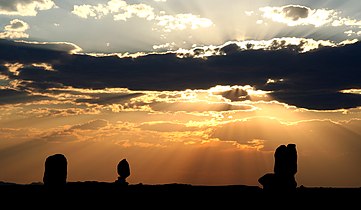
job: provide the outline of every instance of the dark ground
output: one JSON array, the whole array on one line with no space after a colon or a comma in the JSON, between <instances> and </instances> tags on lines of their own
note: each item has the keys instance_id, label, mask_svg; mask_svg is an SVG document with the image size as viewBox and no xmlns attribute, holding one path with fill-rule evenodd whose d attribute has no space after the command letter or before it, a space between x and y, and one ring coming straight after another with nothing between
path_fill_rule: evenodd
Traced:
<instances>
[{"instance_id":1,"label":"dark ground","mask_svg":"<svg viewBox=\"0 0 361 210\"><path fill-rule=\"evenodd\" d=\"M194 207L227 209L232 208L239 209L243 206L256 207L272 207L292 209L303 208L313 208L319 205L323 209L326 207L343 207L343 209L348 209L355 205L359 207L361 202L361 188L318 188L298 187L295 192L279 193L281 192L265 192L260 188L256 186L233 185L225 186L196 186L184 184L172 184L154 185L132 184L128 186L121 186L114 183L100 182L68 182L64 189L52 190L46 188L41 184L33 184L25 185L6 183L0 183L0 205L5 206L10 204L10 207L26 206L27 207L36 207L45 206L49 209L63 207L74 207L74 205L86 208L91 207L107 207L115 209L123 209L120 207L138 207L175 209L184 208L191 209Z\"/></svg>"}]
</instances>

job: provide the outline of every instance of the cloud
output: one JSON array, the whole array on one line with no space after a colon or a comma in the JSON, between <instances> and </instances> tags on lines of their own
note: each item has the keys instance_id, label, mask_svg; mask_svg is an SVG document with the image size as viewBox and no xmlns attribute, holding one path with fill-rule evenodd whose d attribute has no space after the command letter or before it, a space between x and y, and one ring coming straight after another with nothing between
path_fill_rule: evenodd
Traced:
<instances>
[{"instance_id":1,"label":"cloud","mask_svg":"<svg viewBox=\"0 0 361 210\"><path fill-rule=\"evenodd\" d=\"M48 71L55 71L52 66L53 65L51 65L47 63L33 63L32 66L35 67L41 68Z\"/></svg>"},{"instance_id":2,"label":"cloud","mask_svg":"<svg viewBox=\"0 0 361 210\"><path fill-rule=\"evenodd\" d=\"M18 47L25 51L30 47L30 48L34 54L35 51L40 54L47 52L53 55L58 53L61 54L66 54L70 53L70 54L83 52L81 48L75 44L67 42L38 42L32 41L16 40L15 42ZM8 40L2 40L0 39L1 46L6 47L11 47L15 44ZM17 57L14 54L9 52L9 56L5 56L8 57L14 56ZM42 63L48 63L46 62L39 62ZM35 63L39 63L37 62L32 62Z\"/></svg>"},{"instance_id":3,"label":"cloud","mask_svg":"<svg viewBox=\"0 0 361 210\"><path fill-rule=\"evenodd\" d=\"M356 107L361 105L360 95L354 94L340 93L341 90L360 87L358 78L360 78L359 63L357 55L361 53L361 47L359 43L335 47L321 47L315 50L300 54L296 51L301 46L286 45L287 42L276 42L269 50L253 49L251 44L247 46L252 50L244 50L234 43L230 43L218 49L219 55L210 56L205 59L201 59L190 56L179 56L177 52L172 52L157 54L150 54L136 58L112 56L96 57L83 54L71 54L67 52L53 50L55 43L50 49L38 44L0 40L0 63L3 67L0 71L7 72L8 68L2 65L9 63L20 63L26 66L35 63L46 63L52 66L55 71L39 71L32 68L22 68L17 75L7 74L10 80L23 81L25 85L37 85L41 88L45 80L47 88L63 86L68 87L93 89L116 88L127 88L131 90L147 91L154 90L160 91L166 90L208 89L217 85L249 85L257 90L270 91L267 95L275 100L299 107L314 109L335 109ZM244 97L244 93L233 94L226 91L220 94L232 100ZM113 95L116 99L106 99L94 102L101 103L115 102L122 95ZM278 82L268 82L270 79ZM302 47L304 42L299 42Z\"/></svg>"},{"instance_id":4,"label":"cloud","mask_svg":"<svg viewBox=\"0 0 361 210\"><path fill-rule=\"evenodd\" d=\"M28 84L23 84L19 83L16 89L24 90L49 98L53 102L44 103L45 106L54 103L68 103L69 109L67 113L65 109L53 108L49 109L45 108L34 109L26 114L35 114L39 116L63 116L81 114L87 113L92 114L96 114L96 110L101 111L111 111L115 113L124 112L140 112L138 111L157 113L155 112L163 113L167 112L171 113L182 112L202 113L215 112L242 111L254 111L255 107L251 104L253 102L270 100L265 92L255 90L249 86L244 87L238 86L229 87L225 86L219 86L206 90L167 91L132 91L124 88L106 89L96 89L98 90L66 87L51 88L52 83ZM242 89L248 97L246 98L240 98L230 97L230 95L219 91L231 92L233 89L236 93L238 89ZM81 105L86 106L88 110L82 110L75 107ZM92 106L95 110L91 110Z\"/></svg>"},{"instance_id":5,"label":"cloud","mask_svg":"<svg viewBox=\"0 0 361 210\"><path fill-rule=\"evenodd\" d=\"M34 63L30 65L26 65L19 63L4 63L3 66L7 68L7 71L0 71L1 72L4 74L9 76L10 75L18 76L22 70L29 68L34 69L39 69L49 71L55 71L50 64L46 63ZM15 87L14 85L13 87Z\"/></svg>"},{"instance_id":6,"label":"cloud","mask_svg":"<svg viewBox=\"0 0 361 210\"><path fill-rule=\"evenodd\" d=\"M338 27L339 26L353 26L351 27L355 26L361 28L361 20L359 20L347 18L346 18L341 17L337 19L332 22L332 26Z\"/></svg>"},{"instance_id":7,"label":"cloud","mask_svg":"<svg viewBox=\"0 0 361 210\"><path fill-rule=\"evenodd\" d=\"M31 118L34 119L38 118L39 119L50 117L50 118L65 117L73 116L88 115L88 116L92 115L96 115L100 114L100 110L95 107L85 107L78 104L78 107L73 107L76 105L64 101L62 106L65 108L54 108L54 103L56 107L57 106L61 106L61 100L55 100L54 98L50 98L47 100L42 100L44 101L38 100L29 101L27 102L31 102L32 105L39 107L37 106L41 106L38 108L34 108L30 110L26 110L17 112L17 113ZM14 118L15 113L11 114Z\"/></svg>"},{"instance_id":8,"label":"cloud","mask_svg":"<svg viewBox=\"0 0 361 210\"><path fill-rule=\"evenodd\" d=\"M7 68L9 73L11 73L16 76L19 75L20 71L18 71L24 67L24 65L20 63L5 63L2 65Z\"/></svg>"},{"instance_id":9,"label":"cloud","mask_svg":"<svg viewBox=\"0 0 361 210\"><path fill-rule=\"evenodd\" d=\"M189 57L204 58L210 56L231 54L247 50L275 50L288 49L293 51L302 53L317 49L326 46L335 47L344 45L349 43L338 43L338 44L328 40L318 40L302 38L288 37L281 38L276 38L269 40L256 40L234 41L229 41L222 45L218 46L210 46L196 47L190 50L181 50L176 51L180 57ZM350 43L354 43L358 40L350 42Z\"/></svg>"},{"instance_id":10,"label":"cloud","mask_svg":"<svg viewBox=\"0 0 361 210\"><path fill-rule=\"evenodd\" d=\"M135 16L140 17L138 18L143 18L147 20L153 20L155 16L154 12L152 11L155 9L150 6L143 4L132 4L134 5L129 5L125 8L123 13L120 13L113 16L114 18L114 20L121 20L126 21L126 20Z\"/></svg>"},{"instance_id":11,"label":"cloud","mask_svg":"<svg viewBox=\"0 0 361 210\"><path fill-rule=\"evenodd\" d=\"M17 19L13 19L15 20L11 20L9 25L6 25L4 28L4 32L0 32L0 38L3 39L15 39L28 38L29 36L30 35L24 32L29 29L29 25L25 22L21 20Z\"/></svg>"},{"instance_id":12,"label":"cloud","mask_svg":"<svg viewBox=\"0 0 361 210\"><path fill-rule=\"evenodd\" d=\"M120 121L112 123L106 120L102 119L96 119L94 120L87 121L74 125L66 125L55 128L48 129L43 132L40 136L42 136L41 139L51 142L79 142L83 141L94 142L104 141L110 142L112 147L115 145L120 145L123 147L163 147L169 144L166 133L164 137L162 133L154 132L150 130L140 130L139 125L128 122L122 122Z\"/></svg>"},{"instance_id":13,"label":"cloud","mask_svg":"<svg viewBox=\"0 0 361 210\"><path fill-rule=\"evenodd\" d=\"M275 22L287 24L289 26L312 25L316 27L327 26L331 26L338 27L342 26L351 27L361 27L361 20L352 19L347 17L341 17L341 12L335 10L325 9L312 9L308 7L299 5L287 5L280 7L263 7L258 10L262 12L262 17L271 20ZM252 13L247 13L249 16L254 14Z\"/></svg>"},{"instance_id":14,"label":"cloud","mask_svg":"<svg viewBox=\"0 0 361 210\"><path fill-rule=\"evenodd\" d=\"M317 40L304 38L288 37L284 37L280 38L275 38L268 40L253 40L233 41L229 41L221 45L215 45L195 46L190 49L185 49L179 48L173 51L169 48L176 48L176 43L167 43L153 46L153 49L157 50L163 48L168 49L168 51L156 52L139 52L131 54L129 53L112 53L108 54L96 53L86 53L89 55L101 57L104 56L117 56L121 58L135 58L143 56L152 55L156 55L173 53L182 58L192 57L193 58L200 58L207 59L207 57L214 56L225 55L235 53L242 51L251 50L277 50L288 49L297 52L302 53L318 49L324 47L334 47L343 46L349 44L353 44L357 42L357 39L348 39L338 43L328 40Z\"/></svg>"},{"instance_id":15,"label":"cloud","mask_svg":"<svg viewBox=\"0 0 361 210\"><path fill-rule=\"evenodd\" d=\"M287 6L282 9L282 12L286 18L288 18L294 21L296 21L302 18L307 18L309 15L310 9L306 7L298 6Z\"/></svg>"},{"instance_id":16,"label":"cloud","mask_svg":"<svg viewBox=\"0 0 361 210\"><path fill-rule=\"evenodd\" d=\"M76 102L96 103L97 104L103 105L116 104L121 104L129 101L130 99L143 95L142 93L117 93L96 93L92 94L89 94L90 98L82 99L77 99Z\"/></svg>"},{"instance_id":17,"label":"cloud","mask_svg":"<svg viewBox=\"0 0 361 210\"><path fill-rule=\"evenodd\" d=\"M263 13L263 17L271 20L277 22L284 23L290 26L305 25L314 25L315 27L319 27L331 23L334 18L339 14L333 10L321 9L317 9L313 10L307 7L298 5L288 5L281 7L263 7L259 9Z\"/></svg>"},{"instance_id":18,"label":"cloud","mask_svg":"<svg viewBox=\"0 0 361 210\"><path fill-rule=\"evenodd\" d=\"M234 90L230 90L218 92L214 93L220 95L221 95L225 98L232 100L230 101L235 101L246 100L250 99L250 97L247 92L246 90L240 89L238 88Z\"/></svg>"},{"instance_id":19,"label":"cloud","mask_svg":"<svg viewBox=\"0 0 361 210\"><path fill-rule=\"evenodd\" d=\"M154 8L146 4L141 3L139 4L129 4L125 1L121 0L109 0L106 4L88 5L75 5L72 13L80 17L85 19L90 18L100 19L107 15L112 14L115 21L126 21L131 18L136 17L144 19L150 21L155 21L156 26L160 26L164 32L170 32L174 30L184 30L189 28L195 30L193 29L206 28L212 26L213 22L207 18L203 18L198 15L188 14L184 14L168 15L162 11L158 14L154 13Z\"/></svg>"},{"instance_id":20,"label":"cloud","mask_svg":"<svg viewBox=\"0 0 361 210\"><path fill-rule=\"evenodd\" d=\"M5 15L9 15L30 16L36 16L38 12L39 11L44 10L48 10L56 7L55 3L51 0L9 0L5 1L0 1L0 14Z\"/></svg>"},{"instance_id":21,"label":"cloud","mask_svg":"<svg viewBox=\"0 0 361 210\"><path fill-rule=\"evenodd\" d=\"M28 28L29 30L29 25L25 22L21 20L17 19L13 19L15 20L10 21L10 25L6 25L4 29L7 31L16 31L23 32L27 30Z\"/></svg>"},{"instance_id":22,"label":"cloud","mask_svg":"<svg viewBox=\"0 0 361 210\"><path fill-rule=\"evenodd\" d=\"M350 89L346 90L341 90L340 92L344 93L353 94L360 94L361 96L361 89Z\"/></svg>"},{"instance_id":23,"label":"cloud","mask_svg":"<svg viewBox=\"0 0 361 210\"><path fill-rule=\"evenodd\" d=\"M13 104L21 103L32 102L36 101L49 99L48 97L33 95L29 94L29 93L24 91L20 91L8 89L0 89L0 96L1 98L0 105Z\"/></svg>"},{"instance_id":24,"label":"cloud","mask_svg":"<svg viewBox=\"0 0 361 210\"><path fill-rule=\"evenodd\" d=\"M203 28L207 28L213 25L213 23L210 19L206 18L201 18L200 16L191 14L179 14L175 15L164 15L156 17L157 22L158 21L157 25L163 27L164 32L170 32L174 30L183 30L189 28L194 29Z\"/></svg>"},{"instance_id":25,"label":"cloud","mask_svg":"<svg viewBox=\"0 0 361 210\"><path fill-rule=\"evenodd\" d=\"M97 130L102 128L108 126L109 122L105 120L101 119L97 119L99 120L95 120L87 122L83 124L76 125L71 127L70 129L87 130Z\"/></svg>"},{"instance_id":26,"label":"cloud","mask_svg":"<svg viewBox=\"0 0 361 210\"><path fill-rule=\"evenodd\" d=\"M93 140L98 138L102 136L106 136L105 133L109 131L106 130L110 123L106 120L100 119L95 119L97 120L93 120L74 125L67 125L56 128L46 130L42 135L43 135L41 139L51 142L71 142L89 140Z\"/></svg>"},{"instance_id":27,"label":"cloud","mask_svg":"<svg viewBox=\"0 0 361 210\"><path fill-rule=\"evenodd\" d=\"M102 18L103 16L108 14L109 13L108 9L104 6L99 4L100 5L95 6L87 5L75 5L73 10L72 13L82 18L94 17L96 19Z\"/></svg>"},{"instance_id":28,"label":"cloud","mask_svg":"<svg viewBox=\"0 0 361 210\"><path fill-rule=\"evenodd\" d=\"M144 4L129 4L125 1L121 0L111 0L106 3L108 4L86 5L74 5L74 9L73 9L72 13L82 18L88 19L86 18L92 17L96 19L100 19L105 16L109 14L113 14L114 20L121 20L126 21L126 20L135 16L149 20L153 20L155 15L153 11L155 9L148 5Z\"/></svg>"},{"instance_id":29,"label":"cloud","mask_svg":"<svg viewBox=\"0 0 361 210\"><path fill-rule=\"evenodd\" d=\"M170 50L174 48L176 44L174 43L176 42L171 42L173 43L168 43L157 45L153 45L153 49L155 50L162 49L166 49Z\"/></svg>"}]
</instances>

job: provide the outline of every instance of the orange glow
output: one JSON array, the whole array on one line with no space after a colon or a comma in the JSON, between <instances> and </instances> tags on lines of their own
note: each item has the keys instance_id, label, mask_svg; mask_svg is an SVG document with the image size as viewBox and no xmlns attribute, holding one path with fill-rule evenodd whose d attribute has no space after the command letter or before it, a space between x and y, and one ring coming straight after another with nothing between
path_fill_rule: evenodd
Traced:
<instances>
[{"instance_id":1,"label":"orange glow","mask_svg":"<svg viewBox=\"0 0 361 210\"><path fill-rule=\"evenodd\" d=\"M116 165L123 157L128 159L132 172L129 178L129 183L140 183L155 184L176 182L181 183L213 185L239 184L258 185L257 179L264 174L273 170L273 151L279 144L296 143L299 151L299 172L297 176L298 183L310 186L350 186L361 185L357 177L361 172L356 165L360 159L356 150L360 147L361 113L360 108L347 110L321 111L302 109L272 100L265 91L255 90L249 86L219 86L206 90L166 91L146 91L141 93L124 89L91 90L69 89L69 94L77 97L58 97L59 101L45 101L1 107L0 122L0 134L4 139L0 144L0 162L2 170L0 180L20 183L41 182L45 158L52 153L63 153L69 161L69 181L95 180L100 181L113 181L117 178ZM86 102L103 94L134 94L133 98L117 103L96 105ZM326 179L319 174L331 173L335 175ZM73 102L79 98L85 98L85 102ZM119 106L123 110L114 110L114 106ZM70 112L70 104L74 110Z\"/></svg>"}]
</instances>

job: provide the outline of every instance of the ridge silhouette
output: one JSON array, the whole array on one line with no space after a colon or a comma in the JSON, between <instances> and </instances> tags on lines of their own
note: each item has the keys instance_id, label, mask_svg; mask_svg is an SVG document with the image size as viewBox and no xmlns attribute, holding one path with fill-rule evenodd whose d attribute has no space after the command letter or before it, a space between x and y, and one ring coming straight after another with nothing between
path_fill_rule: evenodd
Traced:
<instances>
[{"instance_id":1,"label":"ridge silhouette","mask_svg":"<svg viewBox=\"0 0 361 210\"><path fill-rule=\"evenodd\" d=\"M121 206L128 204L133 200L132 206L137 205L141 208L146 204L154 204L159 210L159 205L164 204L167 209L171 208L167 202L162 201L169 201L179 207L180 204L185 204L184 208L188 208L195 203L199 204L204 208L206 204L213 208L215 203L219 204L221 208L226 208L227 203L232 208L239 203L241 198L250 204L259 206L262 203L268 206L274 204L279 207L279 198L286 198L285 202L301 201L308 207L316 203L322 204L324 208L326 203L333 207L333 202L338 202L344 206L358 202L353 198L361 194L361 188L329 188L317 187L309 188L302 185L297 188L297 183L294 176L297 172L297 153L295 144L288 144L287 146L281 145L275 150L274 157L274 173L268 173L258 179L259 183L263 184L263 189L257 186L236 185L220 186L208 186L184 184L168 184L144 185L141 183L129 186L125 179L131 175L129 164L126 159L122 159L117 166L118 179L114 182L99 182L95 181L75 182L67 182L67 158L62 154L57 154L46 157L44 175L43 179L44 185L38 183L26 185L22 185L11 183L0 182L0 195L2 203L10 201L15 198L18 202L12 202L11 205L24 203L28 207L40 198L48 203L59 205L64 204L64 208L68 208L75 203L80 204L82 208L88 207L94 207L95 202L103 205L108 204L112 207L121 204ZM271 194L267 192L293 192L291 197L287 195L279 197L277 193ZM30 202L23 202L26 200Z\"/></svg>"}]
</instances>

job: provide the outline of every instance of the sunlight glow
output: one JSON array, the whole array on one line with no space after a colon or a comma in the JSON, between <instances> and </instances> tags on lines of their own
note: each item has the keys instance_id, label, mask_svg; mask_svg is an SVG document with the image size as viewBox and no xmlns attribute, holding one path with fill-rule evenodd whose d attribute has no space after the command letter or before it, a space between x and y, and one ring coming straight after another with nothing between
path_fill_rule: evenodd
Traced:
<instances>
[{"instance_id":1,"label":"sunlight glow","mask_svg":"<svg viewBox=\"0 0 361 210\"><path fill-rule=\"evenodd\" d=\"M196 46L190 49L186 49L180 48L176 50L170 50L176 47L176 43L167 43L159 45L153 45L153 50L164 49L169 49L168 51L158 52L148 52L126 53L78 53L80 54L84 54L96 57L117 56L120 58L134 58L141 57L149 55L160 55L165 54L174 53L180 58L186 58L191 57L195 58L206 59L211 56L223 56L228 54L220 49L230 45L235 45L239 47L238 51L255 50L278 50L287 48L291 48L300 53L305 53L310 51L315 50L321 47L337 47L355 43L358 41L357 39L347 40L337 43L327 40L317 40L301 38L291 37L285 37L283 38L276 38L269 40L254 40L234 41L230 41L218 46L213 45L201 46Z\"/></svg>"},{"instance_id":2,"label":"sunlight glow","mask_svg":"<svg viewBox=\"0 0 361 210\"><path fill-rule=\"evenodd\" d=\"M32 66L37 67L39 67L44 69L48 71L55 71L51 64L45 63L33 63Z\"/></svg>"},{"instance_id":3,"label":"sunlight glow","mask_svg":"<svg viewBox=\"0 0 361 210\"><path fill-rule=\"evenodd\" d=\"M255 89L251 86L218 86L203 90L167 91L133 91L121 88L98 89L94 90L69 87L49 90L57 100L53 102L41 101L16 106L0 107L0 122L2 126L0 134L12 142L3 147L23 147L36 159L47 154L39 153L34 156L32 149L22 142L32 139L43 139L37 143L44 151L59 151L74 159L80 154L85 161L95 161L92 166L104 167L104 174L86 166L80 167L82 161L72 161L72 175L70 180L94 179L113 180L112 165L105 164L105 160L116 162L120 156L126 155L134 167L138 167L138 173L132 178L133 182L163 183L168 181L179 182L188 181L194 184L225 184L230 183L257 184L255 177L265 161L272 162L272 152L277 145L283 142L294 142L301 148L308 148L309 152L315 153L313 148L323 147L328 153L321 153L317 156L323 160L331 153L337 153L336 149L326 143L331 141L336 141L342 130L328 135L325 131L345 127L353 132L358 132L353 126L361 116L361 111L357 109L345 116L344 110L330 111L316 111L301 109L274 101L266 101L262 99L267 96L268 92ZM143 164L146 159L162 163L171 157L173 165L163 169L166 176L162 177L148 172L152 169ZM103 97L123 96L127 94L139 94L128 100L114 102L110 104L90 104L92 100L99 100ZM206 175L210 167L216 165L234 173L222 173L222 179L216 179L212 176ZM27 177L16 177L19 183L42 177L35 172ZM230 110L230 106L242 105L249 104L256 108L249 110ZM7 168L1 177L10 180L14 180L10 176L15 169ZM24 165L34 163L22 154L18 157ZM301 150L300 158L303 162L308 160ZM96 161L94 157L105 156L109 158ZM84 174L82 170L90 170L93 174ZM224 166L226 160L236 163ZM343 121L352 116L356 121ZM183 171L191 171L192 179ZM224 109L217 109L222 104L226 105ZM12 124L20 127L6 128ZM251 159L253 164L246 165ZM348 92L359 92L356 89ZM80 99L88 99L82 103ZM68 108L70 103L74 108ZM63 119L73 119L72 122ZM350 133L350 139L355 134ZM253 96L246 99L246 95ZM246 176L244 170L249 172Z\"/></svg>"},{"instance_id":4,"label":"sunlight glow","mask_svg":"<svg viewBox=\"0 0 361 210\"><path fill-rule=\"evenodd\" d=\"M268 79L266 83L268 84L272 84L282 82L285 80L283 79Z\"/></svg>"},{"instance_id":5,"label":"sunlight glow","mask_svg":"<svg viewBox=\"0 0 361 210\"><path fill-rule=\"evenodd\" d=\"M84 50L77 45L73 43L65 42L45 42L29 41L19 40L15 40L15 42L22 43L31 44L35 45L39 48L50 49L58 51L62 51L67 52L70 54L75 54L80 53Z\"/></svg>"},{"instance_id":6,"label":"sunlight glow","mask_svg":"<svg viewBox=\"0 0 361 210\"><path fill-rule=\"evenodd\" d=\"M341 93L354 94L361 94L361 89L347 89L349 90L344 90L340 91Z\"/></svg>"},{"instance_id":7,"label":"sunlight glow","mask_svg":"<svg viewBox=\"0 0 361 210\"><path fill-rule=\"evenodd\" d=\"M19 70L24 67L24 64L18 63L5 63L4 66L8 68L8 71L13 73L15 76L18 75L19 75Z\"/></svg>"}]
</instances>

